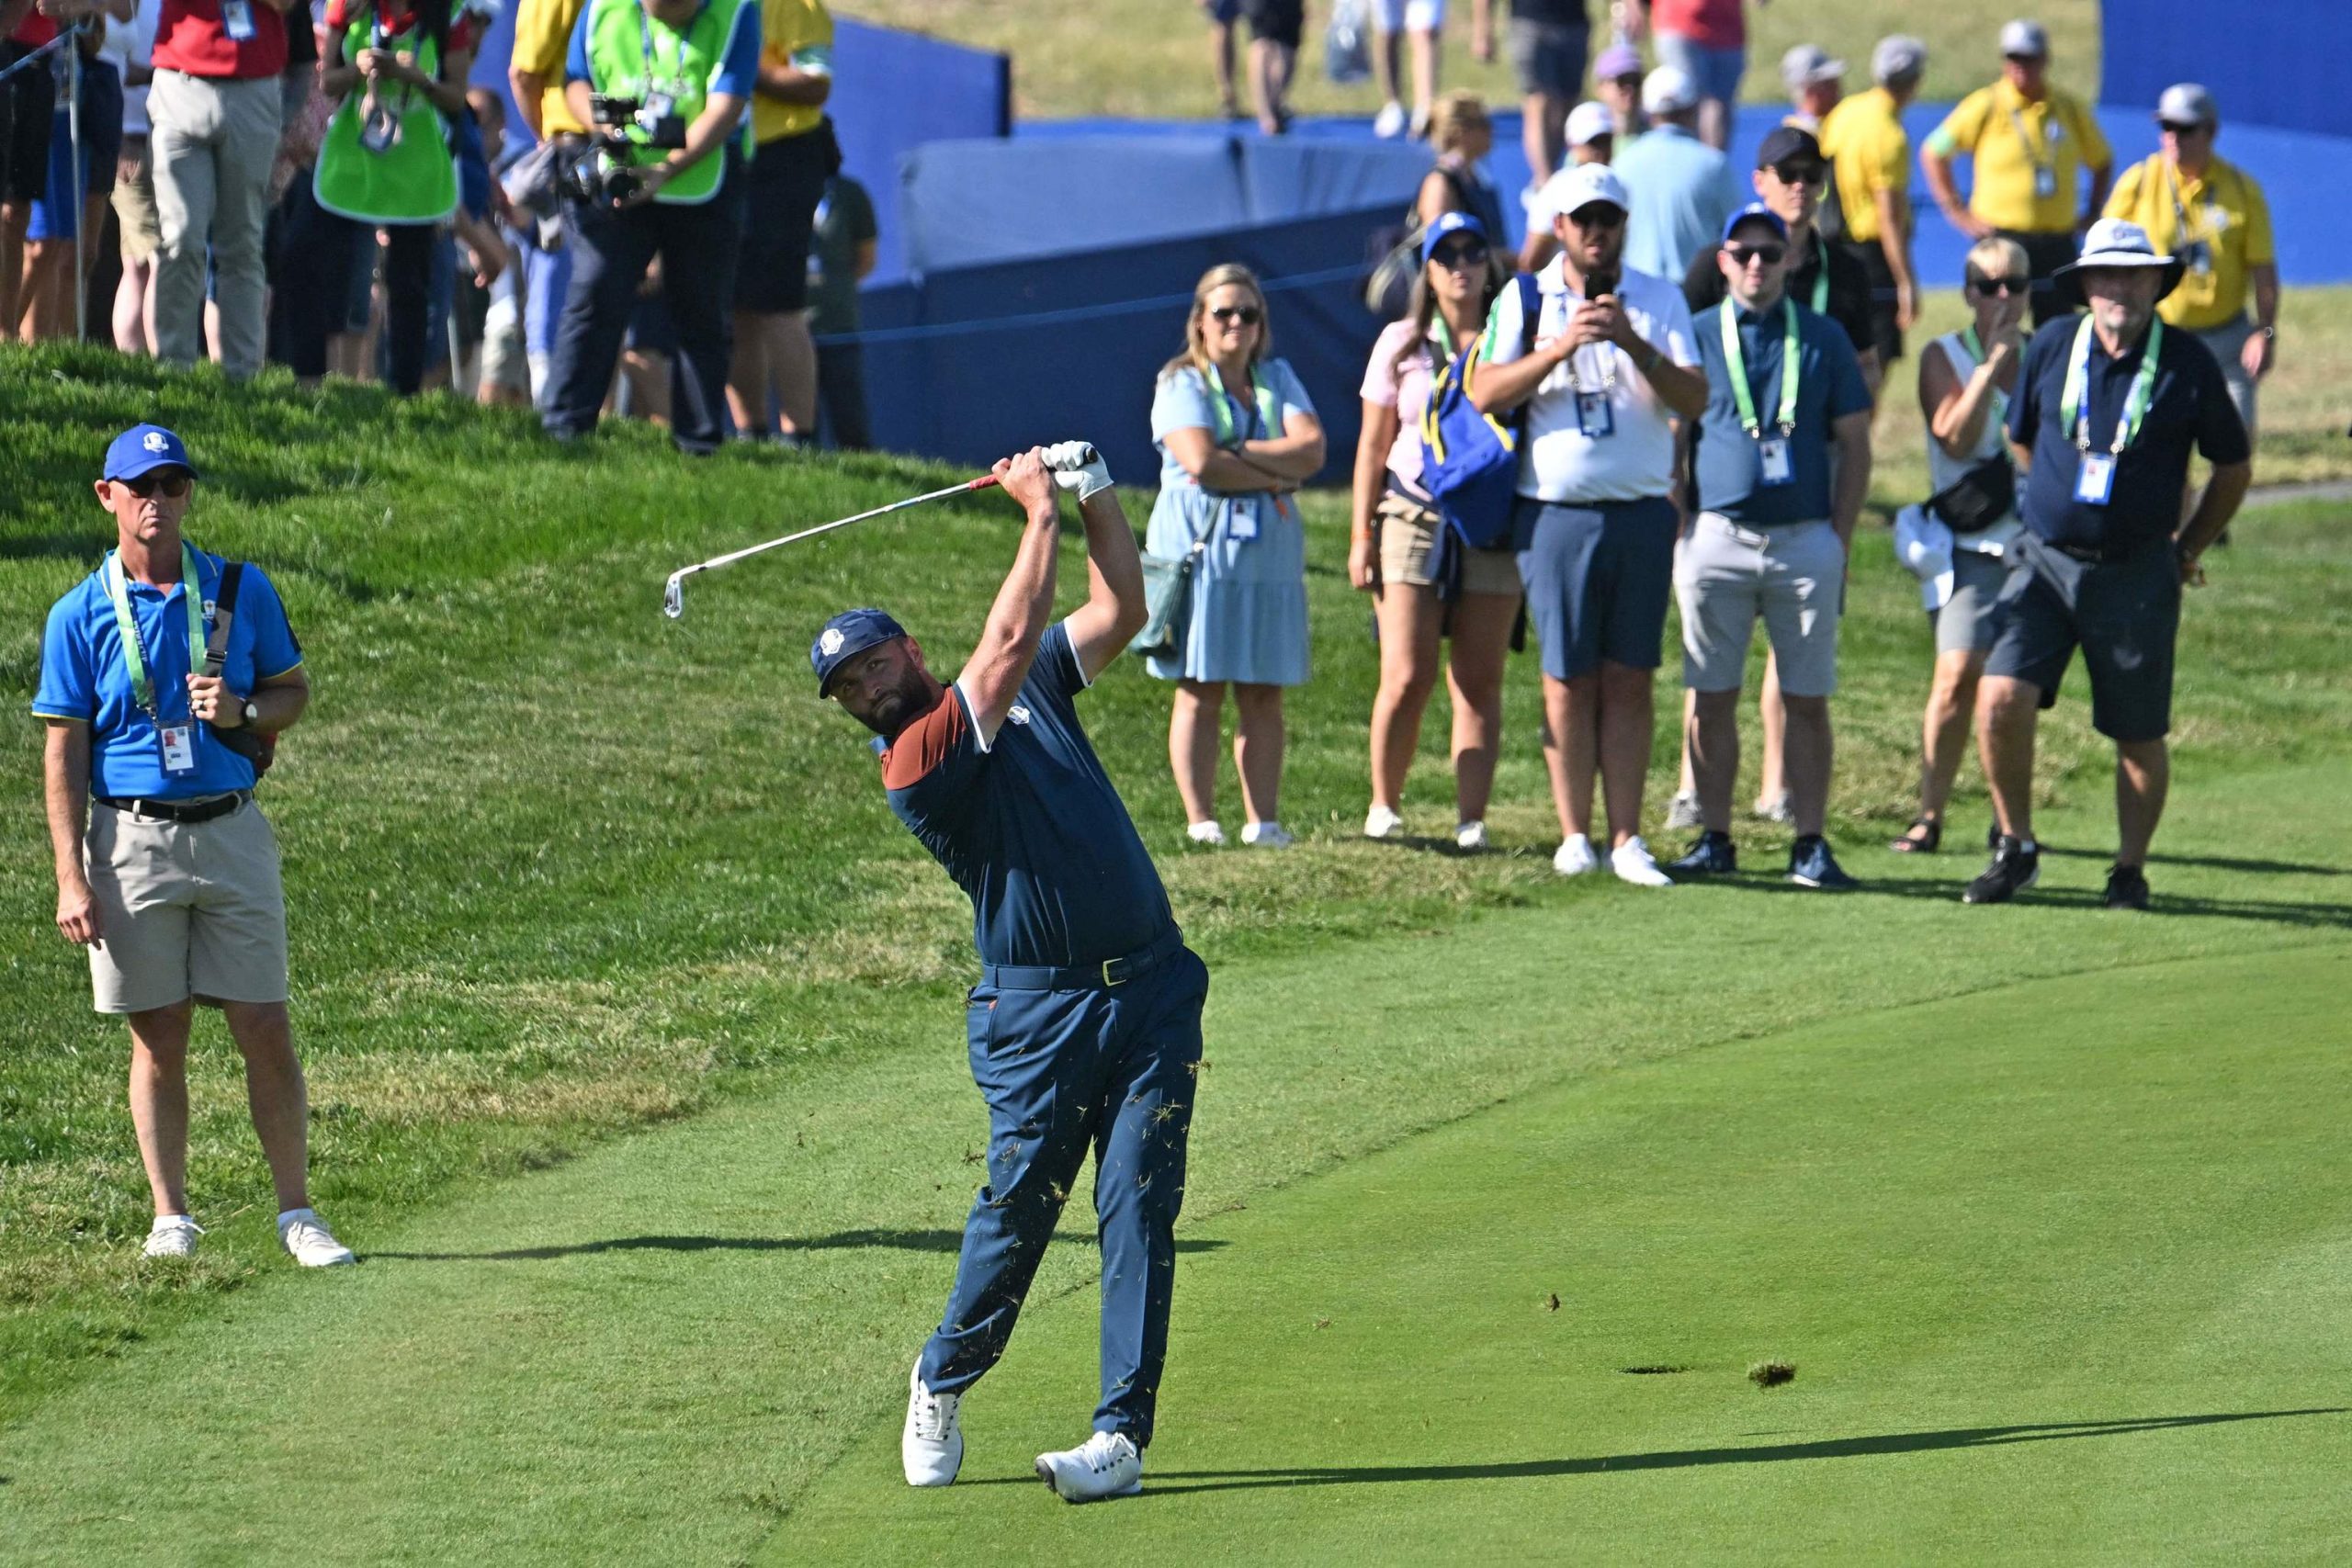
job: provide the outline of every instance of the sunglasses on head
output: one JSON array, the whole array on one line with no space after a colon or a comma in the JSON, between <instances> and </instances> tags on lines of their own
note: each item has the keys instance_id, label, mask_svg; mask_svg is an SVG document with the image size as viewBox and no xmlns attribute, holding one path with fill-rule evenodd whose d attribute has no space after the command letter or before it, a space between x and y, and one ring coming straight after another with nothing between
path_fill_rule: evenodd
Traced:
<instances>
[{"instance_id":1,"label":"sunglasses on head","mask_svg":"<svg viewBox=\"0 0 2352 1568\"><path fill-rule=\"evenodd\" d=\"M1243 326L1255 326L1262 320L1262 313L1257 307L1246 305L1215 308L1206 312L1211 318L1221 324L1238 324Z\"/></svg>"},{"instance_id":2,"label":"sunglasses on head","mask_svg":"<svg viewBox=\"0 0 2352 1568\"><path fill-rule=\"evenodd\" d=\"M1778 265L1785 259L1787 254L1786 247L1777 243L1758 244L1731 243L1724 247L1724 252L1736 264L1742 266L1759 261L1768 265Z\"/></svg>"},{"instance_id":3,"label":"sunglasses on head","mask_svg":"<svg viewBox=\"0 0 2352 1568\"><path fill-rule=\"evenodd\" d=\"M1570 221L1581 229L1610 230L1621 227L1626 222L1625 211L1607 202L1593 202L1568 215Z\"/></svg>"},{"instance_id":4,"label":"sunglasses on head","mask_svg":"<svg viewBox=\"0 0 2352 1568\"><path fill-rule=\"evenodd\" d=\"M1989 296L2016 296L2030 293L2030 276L2004 276L1997 277L1976 276L1970 280L1970 287L1978 292Z\"/></svg>"},{"instance_id":5,"label":"sunglasses on head","mask_svg":"<svg viewBox=\"0 0 2352 1568\"><path fill-rule=\"evenodd\" d=\"M1473 266L1483 265L1488 257L1489 248L1484 241L1470 239L1445 243L1437 247L1430 258L1440 265L1450 267Z\"/></svg>"},{"instance_id":6,"label":"sunglasses on head","mask_svg":"<svg viewBox=\"0 0 2352 1568\"><path fill-rule=\"evenodd\" d=\"M152 498L160 491L166 498L177 499L187 495L192 483L191 476L185 472L176 470L164 473L150 473L132 479L115 481L141 499Z\"/></svg>"}]
</instances>

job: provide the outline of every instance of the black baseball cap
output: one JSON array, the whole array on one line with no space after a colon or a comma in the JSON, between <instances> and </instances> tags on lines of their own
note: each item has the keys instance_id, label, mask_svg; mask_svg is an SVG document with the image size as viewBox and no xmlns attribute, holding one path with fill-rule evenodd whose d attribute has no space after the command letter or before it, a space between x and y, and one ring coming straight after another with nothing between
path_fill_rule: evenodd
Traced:
<instances>
[{"instance_id":1,"label":"black baseball cap","mask_svg":"<svg viewBox=\"0 0 2352 1568\"><path fill-rule=\"evenodd\" d=\"M1771 168L1792 163L1802 163L1817 171L1826 167L1826 163L1817 138L1811 132L1797 127L1784 125L1776 129L1764 139L1758 149L1755 165L1758 169Z\"/></svg>"}]
</instances>

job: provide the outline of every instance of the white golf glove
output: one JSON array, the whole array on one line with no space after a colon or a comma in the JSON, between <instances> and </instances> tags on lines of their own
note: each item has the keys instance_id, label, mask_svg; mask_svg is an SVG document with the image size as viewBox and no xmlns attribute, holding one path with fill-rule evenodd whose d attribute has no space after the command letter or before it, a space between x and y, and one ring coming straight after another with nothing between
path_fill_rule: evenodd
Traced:
<instances>
[{"instance_id":1,"label":"white golf glove","mask_svg":"<svg viewBox=\"0 0 2352 1568\"><path fill-rule=\"evenodd\" d=\"M1080 504L1114 484L1106 464L1092 445L1078 441L1066 441L1044 448L1044 464L1054 473L1057 484L1063 491L1074 491Z\"/></svg>"}]
</instances>

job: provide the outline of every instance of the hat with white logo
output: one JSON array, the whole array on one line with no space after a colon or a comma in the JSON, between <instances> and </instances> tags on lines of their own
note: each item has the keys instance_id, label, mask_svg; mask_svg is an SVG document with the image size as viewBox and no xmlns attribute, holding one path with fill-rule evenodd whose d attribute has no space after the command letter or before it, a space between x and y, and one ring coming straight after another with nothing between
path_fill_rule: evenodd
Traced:
<instances>
[{"instance_id":1,"label":"hat with white logo","mask_svg":"<svg viewBox=\"0 0 2352 1568\"><path fill-rule=\"evenodd\" d=\"M2187 271L2184 258L2158 254L2147 231L2140 225L2120 219L2099 219L2089 227L2079 257L2052 275L2061 287L2061 299L2080 295L2080 275L2088 270L2163 268L2158 299L2172 292Z\"/></svg>"},{"instance_id":2,"label":"hat with white logo","mask_svg":"<svg viewBox=\"0 0 2352 1568\"><path fill-rule=\"evenodd\" d=\"M811 666L819 683L819 695L825 696L831 674L843 661L877 645L907 635L903 627L888 613L873 608L857 608L840 613L830 619L812 642L809 654Z\"/></svg>"},{"instance_id":3,"label":"hat with white logo","mask_svg":"<svg viewBox=\"0 0 2352 1568\"><path fill-rule=\"evenodd\" d=\"M134 479L157 468L175 467L186 470L194 479L196 470L180 438L169 429L152 423L141 423L117 435L108 447L101 478L109 481Z\"/></svg>"}]
</instances>

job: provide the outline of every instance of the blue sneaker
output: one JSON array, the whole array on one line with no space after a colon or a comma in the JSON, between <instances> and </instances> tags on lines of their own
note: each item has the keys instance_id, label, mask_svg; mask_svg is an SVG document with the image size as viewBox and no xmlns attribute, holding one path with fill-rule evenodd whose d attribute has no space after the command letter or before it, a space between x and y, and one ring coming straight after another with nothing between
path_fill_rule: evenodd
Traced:
<instances>
[{"instance_id":1,"label":"blue sneaker","mask_svg":"<svg viewBox=\"0 0 2352 1568\"><path fill-rule=\"evenodd\" d=\"M1728 875L1736 873L1736 858L1733 840L1728 832L1704 831L1685 855L1670 863L1667 870L1680 875Z\"/></svg>"},{"instance_id":2,"label":"blue sneaker","mask_svg":"<svg viewBox=\"0 0 2352 1568\"><path fill-rule=\"evenodd\" d=\"M1860 887L1860 882L1842 870L1836 861L1825 838L1818 834L1801 836L1792 846L1788 880L1798 886L1820 890L1841 891Z\"/></svg>"}]
</instances>

